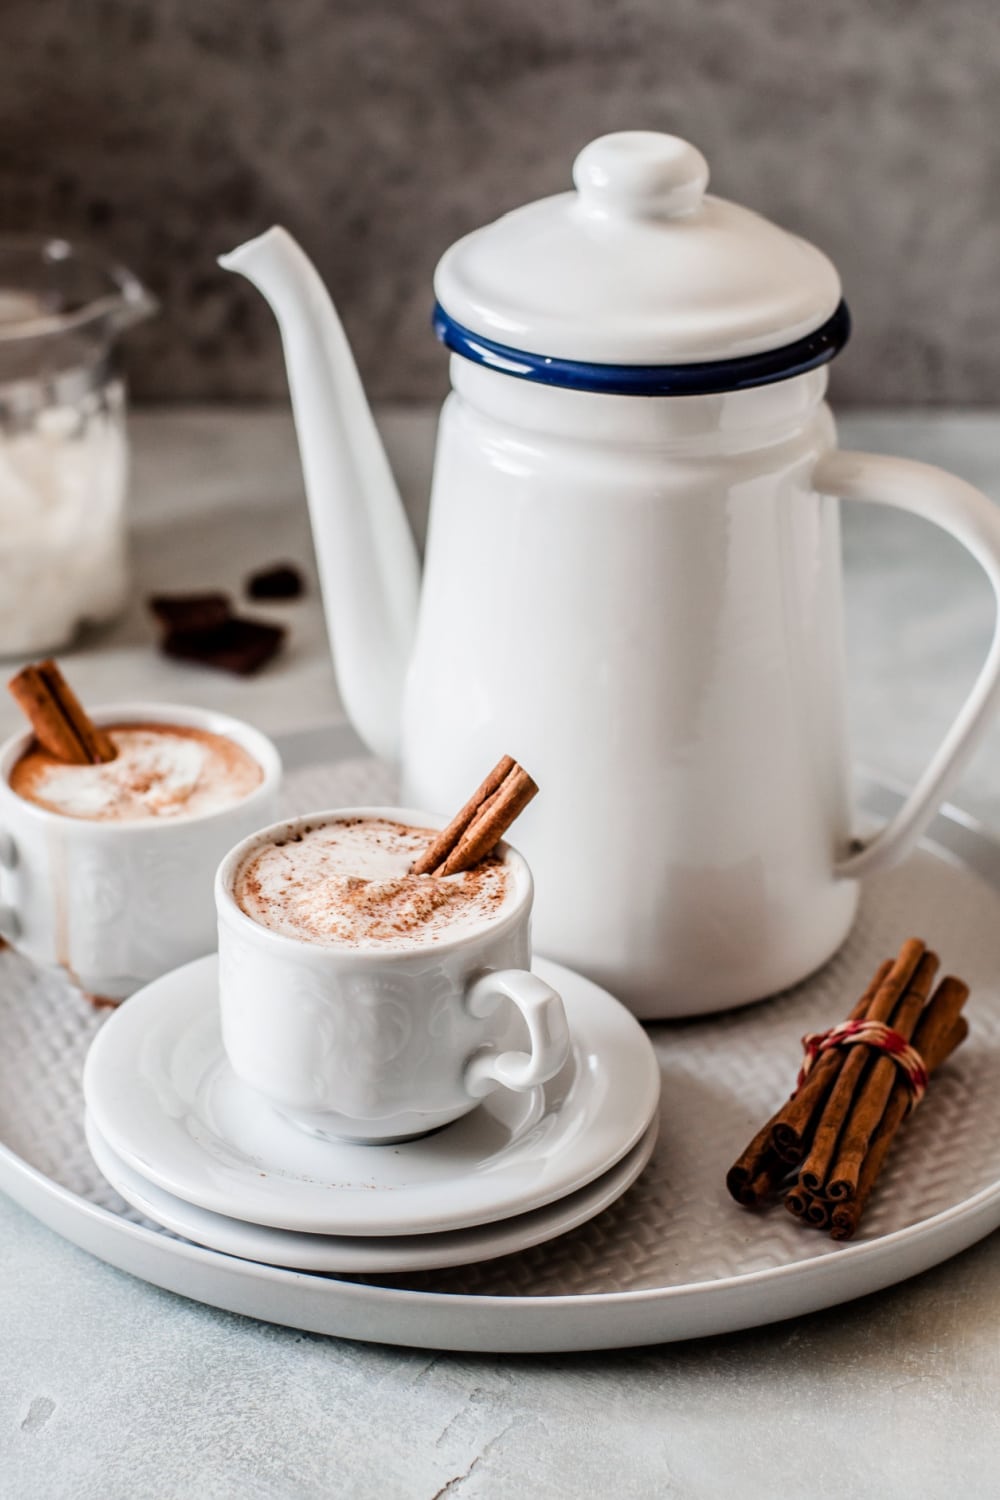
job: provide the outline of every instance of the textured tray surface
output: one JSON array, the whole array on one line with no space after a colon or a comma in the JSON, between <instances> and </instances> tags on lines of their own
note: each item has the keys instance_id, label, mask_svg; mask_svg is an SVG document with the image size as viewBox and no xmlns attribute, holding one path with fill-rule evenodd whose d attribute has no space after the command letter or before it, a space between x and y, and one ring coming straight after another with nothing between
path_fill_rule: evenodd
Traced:
<instances>
[{"instance_id":1,"label":"textured tray surface","mask_svg":"<svg viewBox=\"0 0 1000 1500\"><path fill-rule=\"evenodd\" d=\"M961 1204L996 1183L1000 1167L1000 893L950 854L928 846L896 870L868 882L859 920L846 946L821 973L789 994L739 1013L652 1028L663 1071L662 1127L653 1161L626 1197L590 1224L550 1244L482 1266L379 1279L379 1285L451 1293L509 1296L572 1296L676 1287L761 1272L818 1257L837 1257ZM758 1217L733 1206L723 1187L724 1172L745 1141L787 1092L798 1065L800 1036L842 1017L879 961L912 932L939 949L945 970L958 970L972 985L970 1039L933 1084L927 1102L906 1128L853 1246L844 1249L796 1224L780 1207ZM83 1137L80 1074L86 1048L104 1018L59 977L40 973L10 951L0 954L0 1142L71 1193L135 1222L144 1222L105 1183L91 1161ZM285 799L288 811L393 799L392 781L382 768L361 760L290 772Z\"/></svg>"}]
</instances>

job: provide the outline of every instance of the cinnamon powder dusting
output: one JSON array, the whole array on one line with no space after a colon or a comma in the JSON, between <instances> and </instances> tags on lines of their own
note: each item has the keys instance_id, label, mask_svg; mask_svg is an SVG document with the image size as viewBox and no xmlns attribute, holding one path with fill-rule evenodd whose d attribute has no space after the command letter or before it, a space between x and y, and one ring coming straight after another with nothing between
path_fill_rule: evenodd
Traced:
<instances>
[{"instance_id":1,"label":"cinnamon powder dusting","mask_svg":"<svg viewBox=\"0 0 1000 1500\"><path fill-rule=\"evenodd\" d=\"M15 764L8 779L15 794L63 816L93 820L128 822L208 814L239 801L259 786L264 772L250 754L229 737L193 726L158 722L111 724L103 729L117 754L107 763L68 765L38 744L32 744Z\"/></svg>"},{"instance_id":2,"label":"cinnamon powder dusting","mask_svg":"<svg viewBox=\"0 0 1000 1500\"><path fill-rule=\"evenodd\" d=\"M360 947L385 944L410 947L441 941L496 918L505 908L513 887L513 874L501 858L489 857L464 873L447 877L409 874L411 862L432 842L434 832L382 819L348 819L309 829L256 850L238 873L235 886L236 902L249 917L274 931L319 943Z\"/></svg>"}]
</instances>

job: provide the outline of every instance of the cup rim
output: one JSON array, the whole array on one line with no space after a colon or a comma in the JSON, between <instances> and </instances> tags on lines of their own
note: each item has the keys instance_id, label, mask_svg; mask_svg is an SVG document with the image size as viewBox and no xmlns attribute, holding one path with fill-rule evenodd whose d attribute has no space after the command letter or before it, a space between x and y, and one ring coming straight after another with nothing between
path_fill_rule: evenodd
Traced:
<instances>
[{"instance_id":1,"label":"cup rim","mask_svg":"<svg viewBox=\"0 0 1000 1500\"><path fill-rule=\"evenodd\" d=\"M238 905L233 890L237 870L254 849L286 831L293 831L302 825L369 817L409 823L419 827L442 829L449 819L422 810L396 806L371 806L367 805L318 810L280 819L240 840L224 857L217 869L215 880L215 900L219 919L288 955L314 954L329 962L346 962L352 965L385 964L425 959L429 954L451 953L491 937L503 935L530 914L534 893L533 877L525 857L512 845L501 839L496 849L518 874L518 888L510 910L500 917L452 938L404 948L387 943L365 947L350 947L319 943L273 930L254 920Z\"/></svg>"},{"instance_id":2,"label":"cup rim","mask_svg":"<svg viewBox=\"0 0 1000 1500\"><path fill-rule=\"evenodd\" d=\"M167 819L108 820L75 817L42 806L16 794L9 782L10 770L34 738L30 726L8 737L0 746L0 798L16 805L22 816L65 829L86 830L91 836L111 838L173 828L207 825L249 808L272 793L282 778L282 761L276 745L265 733L248 722L215 709L159 701L127 700L97 705L88 712L97 725L130 721L198 728L231 739L253 757L263 772L260 783L237 801L207 812L181 814Z\"/></svg>"}]
</instances>

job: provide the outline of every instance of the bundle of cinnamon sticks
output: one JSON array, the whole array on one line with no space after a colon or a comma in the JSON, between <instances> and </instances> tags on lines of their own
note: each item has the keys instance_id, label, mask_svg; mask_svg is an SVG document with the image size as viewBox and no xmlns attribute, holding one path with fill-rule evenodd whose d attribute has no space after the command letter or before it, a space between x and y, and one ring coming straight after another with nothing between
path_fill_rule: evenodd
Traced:
<instances>
[{"instance_id":1,"label":"bundle of cinnamon sticks","mask_svg":"<svg viewBox=\"0 0 1000 1500\"><path fill-rule=\"evenodd\" d=\"M919 938L904 941L895 960L884 960L849 1016L849 1022L879 1022L892 1029L889 1051L864 1042L819 1051L796 1091L754 1137L727 1175L727 1188L739 1204L754 1209L781 1196L787 1210L806 1225L828 1230L834 1239L845 1240L853 1236L897 1134L918 1095L910 1078L894 1058L907 1042L916 1054L915 1073L933 1074L965 1038L969 1026L961 1012L969 992L967 984L950 975L930 994L940 962Z\"/></svg>"}]
</instances>

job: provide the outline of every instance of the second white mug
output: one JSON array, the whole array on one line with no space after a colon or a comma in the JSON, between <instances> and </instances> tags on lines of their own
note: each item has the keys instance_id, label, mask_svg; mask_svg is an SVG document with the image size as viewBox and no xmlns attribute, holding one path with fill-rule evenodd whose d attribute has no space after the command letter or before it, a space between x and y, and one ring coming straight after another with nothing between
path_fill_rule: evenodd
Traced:
<instances>
[{"instance_id":1,"label":"second white mug","mask_svg":"<svg viewBox=\"0 0 1000 1500\"><path fill-rule=\"evenodd\" d=\"M30 730L12 737L0 749L0 934L40 966L63 966L83 989L101 998L120 1001L145 983L215 948L215 924L212 885L217 864L233 843L274 816L281 777L280 755L268 737L244 722L210 710L144 702L124 702L93 710L94 723L185 725L227 737L248 752L262 769L262 780L247 796L209 813L121 823L66 816L20 797L9 784L11 771L31 742Z\"/></svg>"}]
</instances>

